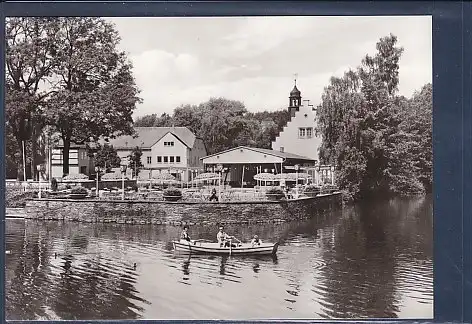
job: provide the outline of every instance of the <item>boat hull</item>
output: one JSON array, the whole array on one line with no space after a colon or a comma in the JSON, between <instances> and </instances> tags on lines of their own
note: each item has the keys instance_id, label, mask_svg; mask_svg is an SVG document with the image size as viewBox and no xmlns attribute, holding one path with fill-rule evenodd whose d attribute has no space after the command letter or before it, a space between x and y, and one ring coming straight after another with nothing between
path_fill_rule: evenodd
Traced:
<instances>
[{"instance_id":1,"label":"boat hull","mask_svg":"<svg viewBox=\"0 0 472 324\"><path fill-rule=\"evenodd\" d=\"M261 245L252 247L252 245L248 243L244 243L240 246L234 247L220 247L219 243L211 243L197 242L177 241L173 241L174 250L182 252L204 254L236 255L270 255L276 254L278 247L278 243L262 243Z\"/></svg>"}]
</instances>

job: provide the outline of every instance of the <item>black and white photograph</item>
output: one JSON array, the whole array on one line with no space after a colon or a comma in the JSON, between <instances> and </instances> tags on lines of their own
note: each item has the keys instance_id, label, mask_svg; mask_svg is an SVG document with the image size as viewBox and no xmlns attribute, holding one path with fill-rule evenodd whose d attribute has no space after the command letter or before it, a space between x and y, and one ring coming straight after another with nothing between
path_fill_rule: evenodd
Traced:
<instances>
[{"instance_id":1,"label":"black and white photograph","mask_svg":"<svg viewBox=\"0 0 472 324\"><path fill-rule=\"evenodd\" d=\"M5 135L5 320L216 320L425 319L433 319L433 281L432 16L252 16L212 17L7 17L5 23Z\"/></svg>"}]
</instances>

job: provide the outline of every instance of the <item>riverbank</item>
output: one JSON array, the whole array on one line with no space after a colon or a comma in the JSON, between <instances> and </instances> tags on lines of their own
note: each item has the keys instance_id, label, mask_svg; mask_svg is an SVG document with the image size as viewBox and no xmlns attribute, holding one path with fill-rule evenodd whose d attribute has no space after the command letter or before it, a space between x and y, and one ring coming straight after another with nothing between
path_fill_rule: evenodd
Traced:
<instances>
[{"instance_id":1,"label":"riverbank","mask_svg":"<svg viewBox=\"0 0 472 324\"><path fill-rule=\"evenodd\" d=\"M143 200L128 200L64 199L52 199L48 198L27 200L25 211L26 218L40 220L56 220L95 223L146 224L165 224L169 225L196 224L217 224L222 223L235 224L275 222L281 222L311 218L328 210L333 210L342 206L341 192L313 197L307 197L294 200L268 201L203 202L174 202Z\"/></svg>"}]
</instances>

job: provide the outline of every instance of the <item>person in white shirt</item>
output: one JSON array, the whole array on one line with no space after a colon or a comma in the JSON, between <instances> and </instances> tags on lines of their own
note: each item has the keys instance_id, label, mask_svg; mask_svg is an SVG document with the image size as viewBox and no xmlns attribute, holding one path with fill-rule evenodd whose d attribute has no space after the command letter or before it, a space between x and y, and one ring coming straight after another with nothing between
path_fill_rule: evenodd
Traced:
<instances>
[{"instance_id":1,"label":"person in white shirt","mask_svg":"<svg viewBox=\"0 0 472 324\"><path fill-rule=\"evenodd\" d=\"M261 245L262 241L258 238L258 235L254 235L253 240L252 238L251 243L252 247L254 247L256 245Z\"/></svg>"},{"instance_id":2,"label":"person in white shirt","mask_svg":"<svg viewBox=\"0 0 472 324\"><path fill-rule=\"evenodd\" d=\"M220 247L229 247L230 245L230 239L234 237L230 236L224 232L224 229L221 225L217 234L217 240L220 245ZM235 247L235 245L232 246Z\"/></svg>"}]
</instances>

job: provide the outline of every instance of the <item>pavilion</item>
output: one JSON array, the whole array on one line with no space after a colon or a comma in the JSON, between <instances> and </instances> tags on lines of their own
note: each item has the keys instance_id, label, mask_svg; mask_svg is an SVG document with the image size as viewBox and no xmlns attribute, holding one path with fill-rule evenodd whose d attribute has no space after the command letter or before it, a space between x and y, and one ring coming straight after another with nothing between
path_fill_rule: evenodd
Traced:
<instances>
[{"instance_id":1,"label":"pavilion","mask_svg":"<svg viewBox=\"0 0 472 324\"><path fill-rule=\"evenodd\" d=\"M254 176L259 173L263 172L276 174L283 173L292 173L297 165L303 170L311 175L315 181L319 178L319 166L316 160L306 157L286 152L282 152L268 149L257 148L245 146L241 146L230 149L210 155L201 158L205 172L216 172L223 170L222 180L226 183L235 186L248 185L255 184Z\"/></svg>"}]
</instances>

